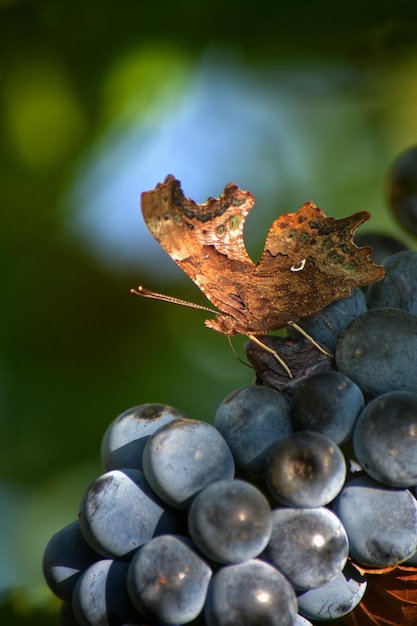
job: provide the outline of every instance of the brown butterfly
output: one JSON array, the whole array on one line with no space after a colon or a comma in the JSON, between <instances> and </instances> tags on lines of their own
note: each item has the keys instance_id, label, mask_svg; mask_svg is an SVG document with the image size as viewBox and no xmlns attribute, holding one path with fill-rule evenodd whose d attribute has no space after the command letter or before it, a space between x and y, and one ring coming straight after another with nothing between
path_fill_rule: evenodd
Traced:
<instances>
[{"instance_id":1,"label":"brown butterfly","mask_svg":"<svg viewBox=\"0 0 417 626\"><path fill-rule=\"evenodd\" d=\"M328 218L313 202L305 203L295 214L287 213L275 219L268 233L263 253L258 263L253 263L246 251L243 236L245 220L254 203L253 195L230 183L218 199L210 198L202 205L184 196L179 181L169 174L163 183L157 185L155 189L142 194L142 211L145 222L152 235L171 257L198 286L218 311L184 302L140 287L131 291L138 295L195 306L213 312L216 318L205 320L206 326L227 335L242 334L259 343L258 336L291 325L297 327L300 320L319 311L332 302L348 296L353 288L381 279L385 273L383 267L375 265L369 258L371 248L358 248L353 242L353 235L356 228L371 217L368 212L360 212L343 219Z\"/></svg>"}]
</instances>

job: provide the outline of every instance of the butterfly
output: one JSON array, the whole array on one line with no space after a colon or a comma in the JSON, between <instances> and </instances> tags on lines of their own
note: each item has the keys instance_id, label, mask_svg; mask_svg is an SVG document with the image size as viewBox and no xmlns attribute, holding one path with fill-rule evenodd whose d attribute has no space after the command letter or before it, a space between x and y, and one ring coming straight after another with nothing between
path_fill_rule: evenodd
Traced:
<instances>
[{"instance_id":1,"label":"butterfly","mask_svg":"<svg viewBox=\"0 0 417 626\"><path fill-rule=\"evenodd\" d=\"M242 334L259 342L258 337L290 325L299 328L299 320L321 310L330 303L348 296L353 288L366 285L383 277L384 269L369 258L371 249L366 247L359 248L353 242L353 235L357 227L370 218L370 213L362 211L342 219L330 218L312 202L307 202L295 213L285 213L274 221L267 235L264 249L259 261L256 265L247 253L243 236L245 221L254 204L254 197L250 192L241 190L233 183L228 184L219 198L210 198L202 205L184 196L180 182L169 174L155 189L142 193L141 203L144 220L152 236L200 289L217 310L212 309L153 292L141 286L131 292L142 296L194 306L214 313L214 317L205 321L206 326L226 335Z\"/></svg>"}]
</instances>

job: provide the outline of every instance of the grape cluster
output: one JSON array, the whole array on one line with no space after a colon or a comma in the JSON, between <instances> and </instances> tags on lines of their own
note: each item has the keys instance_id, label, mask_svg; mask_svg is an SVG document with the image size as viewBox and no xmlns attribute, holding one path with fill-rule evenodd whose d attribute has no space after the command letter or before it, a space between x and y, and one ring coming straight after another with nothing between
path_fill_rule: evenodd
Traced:
<instances>
[{"instance_id":1,"label":"grape cluster","mask_svg":"<svg viewBox=\"0 0 417 626\"><path fill-rule=\"evenodd\" d=\"M61 624L106 625L190 624L212 626L300 626L339 618L353 610L366 593L367 581L353 563L374 569L417 560L417 311L415 300L417 277L417 253L403 250L386 261L386 277L363 293L356 289L349 298L332 304L303 325L310 335L333 350L335 359L303 372L284 390L269 372L268 384L255 384L235 390L218 406L213 425L190 418L168 405L144 404L125 411L110 424L102 439L101 454L104 472L89 486L81 500L78 519L56 533L45 548L43 572L50 589L63 601Z\"/></svg>"}]
</instances>

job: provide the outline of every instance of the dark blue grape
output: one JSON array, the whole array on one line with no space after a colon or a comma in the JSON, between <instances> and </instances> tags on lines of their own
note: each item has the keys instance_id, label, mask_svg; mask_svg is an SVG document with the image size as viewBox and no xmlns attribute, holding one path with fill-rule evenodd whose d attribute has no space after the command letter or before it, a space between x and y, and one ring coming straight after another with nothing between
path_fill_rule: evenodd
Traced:
<instances>
[{"instance_id":1,"label":"dark blue grape","mask_svg":"<svg viewBox=\"0 0 417 626\"><path fill-rule=\"evenodd\" d=\"M417 552L414 553L414 554L403 562L402 565L407 566L413 567L417 567Z\"/></svg>"},{"instance_id":2,"label":"dark blue grape","mask_svg":"<svg viewBox=\"0 0 417 626\"><path fill-rule=\"evenodd\" d=\"M405 311L394 308L381 308L369 310L353 321L342 334L337 344L335 356L337 369L352 379L361 389L365 396L373 397L389 391L401 390L406 391L415 391L417 387L417 317Z\"/></svg>"},{"instance_id":3,"label":"dark blue grape","mask_svg":"<svg viewBox=\"0 0 417 626\"><path fill-rule=\"evenodd\" d=\"M101 449L101 459L105 470L132 468L142 470L142 456L145 445L150 435L169 422L186 417L183 413L168 405L151 403L137 406L126 411L117 417L108 427L102 440Z\"/></svg>"},{"instance_id":4,"label":"dark blue grape","mask_svg":"<svg viewBox=\"0 0 417 626\"><path fill-rule=\"evenodd\" d=\"M159 500L152 491L146 481L144 475L140 470L128 469L124 470L113 470L102 475L95 480L86 491L80 505L79 517L81 530L88 543L101 555L120 558L127 557L140 546L150 540L154 534L159 534L167 532L175 532L177 525L176 518L166 505Z\"/></svg>"},{"instance_id":5,"label":"dark blue grape","mask_svg":"<svg viewBox=\"0 0 417 626\"><path fill-rule=\"evenodd\" d=\"M394 307L407 311L413 315L417 315L417 252L411 251L402 251L388 258L383 264L385 268L385 275L383 279L370 285L368 289L367 298L368 308Z\"/></svg>"},{"instance_id":6,"label":"dark blue grape","mask_svg":"<svg viewBox=\"0 0 417 626\"><path fill-rule=\"evenodd\" d=\"M372 251L370 257L376 264L380 264L390 256L402 251L407 250L407 246L396 238L386 234L366 232L364 233L355 233L354 240L355 244L360 247L371 247ZM366 289L368 292L369 286Z\"/></svg>"},{"instance_id":7,"label":"dark blue grape","mask_svg":"<svg viewBox=\"0 0 417 626\"><path fill-rule=\"evenodd\" d=\"M282 437L292 432L289 401L277 391L269 387L251 385L240 388L230 394L219 406L216 413L214 424L228 444L232 452L237 467L247 472L259 472L263 471L266 458L273 443Z\"/></svg>"},{"instance_id":8,"label":"dark blue grape","mask_svg":"<svg viewBox=\"0 0 417 626\"><path fill-rule=\"evenodd\" d=\"M295 431L302 431L306 430L318 432L328 437L338 444L346 442L352 434L354 423L364 405L364 398L360 389L354 382L341 372L330 371L314 374L299 384L292 399L291 410L292 423Z\"/></svg>"},{"instance_id":9,"label":"dark blue grape","mask_svg":"<svg viewBox=\"0 0 417 626\"><path fill-rule=\"evenodd\" d=\"M288 506L299 507L319 507L327 504L334 499L342 488L346 478L346 466L343 454L337 445L327 437L318 433L306 431L292 434L275 443L267 459L265 470L265 477L268 490L277 501Z\"/></svg>"},{"instance_id":10,"label":"dark blue grape","mask_svg":"<svg viewBox=\"0 0 417 626\"><path fill-rule=\"evenodd\" d=\"M417 394L409 392L390 392L376 398L367 405L359 417L354 430L353 441L354 452L358 461L366 472L379 481L395 487L409 487L417 484Z\"/></svg>"},{"instance_id":11,"label":"dark blue grape","mask_svg":"<svg viewBox=\"0 0 417 626\"><path fill-rule=\"evenodd\" d=\"M360 575L356 568L348 563L343 571L338 574L333 580L317 588L306 591L298 596L298 604L300 613L310 619L321 621L335 620L350 613L361 601L365 593L367 585L366 578Z\"/></svg>"},{"instance_id":12,"label":"dark blue grape","mask_svg":"<svg viewBox=\"0 0 417 626\"><path fill-rule=\"evenodd\" d=\"M377 568L397 565L412 556L417 550L417 503L411 492L406 489L392 488L377 482L366 476L360 476L347 483L334 502L333 509L345 527L349 541L349 553L354 560L364 565Z\"/></svg>"},{"instance_id":13,"label":"dark blue grape","mask_svg":"<svg viewBox=\"0 0 417 626\"><path fill-rule=\"evenodd\" d=\"M138 616L128 596L126 581L129 563L107 559L103 559L93 564L81 575L75 587L72 601L75 617L82 626L109 626L135 620Z\"/></svg>"},{"instance_id":14,"label":"dark blue grape","mask_svg":"<svg viewBox=\"0 0 417 626\"><path fill-rule=\"evenodd\" d=\"M72 602L68 601L69 602L63 602L60 608L59 615L59 626L79 626L80 623L76 620L72 605Z\"/></svg>"},{"instance_id":15,"label":"dark blue grape","mask_svg":"<svg viewBox=\"0 0 417 626\"><path fill-rule=\"evenodd\" d=\"M78 579L82 572L100 557L90 546L83 537L78 520L66 526L52 536L47 545L44 552L42 562L42 567L44 576L47 583L52 592L59 598L64 601L71 602L73 590Z\"/></svg>"},{"instance_id":16,"label":"dark blue grape","mask_svg":"<svg viewBox=\"0 0 417 626\"><path fill-rule=\"evenodd\" d=\"M366 301L363 292L358 288L354 288L349 297L333 302L319 312L309 317L303 318L300 325L305 331L319 343L327 347L333 353L337 342L340 335L352 321L366 310ZM292 329L289 332L293 335L296 331Z\"/></svg>"},{"instance_id":17,"label":"dark blue grape","mask_svg":"<svg viewBox=\"0 0 417 626\"><path fill-rule=\"evenodd\" d=\"M160 620L170 623L186 623L196 618L202 612L211 575L211 569L203 559L193 548L191 542L183 537L168 535L163 535L155 538L139 549L132 559L128 574L128 587L129 595L133 604L139 612L150 615Z\"/></svg>"},{"instance_id":18,"label":"dark blue grape","mask_svg":"<svg viewBox=\"0 0 417 626\"><path fill-rule=\"evenodd\" d=\"M390 172L388 182L388 200L393 214L401 226L412 235L417 235L417 147L412 147L400 155L396 160Z\"/></svg>"},{"instance_id":19,"label":"dark blue grape","mask_svg":"<svg viewBox=\"0 0 417 626\"><path fill-rule=\"evenodd\" d=\"M348 543L346 533L340 521L330 510L323 508L304 509L300 508L282 508L273 510L273 526L270 542L261 557L275 566L284 574L293 585L295 589L304 590L320 586L333 579L345 566L348 554Z\"/></svg>"},{"instance_id":20,"label":"dark blue grape","mask_svg":"<svg viewBox=\"0 0 417 626\"><path fill-rule=\"evenodd\" d=\"M188 419L181 419L173 422L165 426L149 438L144 450L143 461L143 467L146 478L155 493L163 500L173 507L180 509L188 508L193 497L206 486L218 480L233 478L235 468L232 454L226 442L219 432L211 425L200 421Z\"/></svg>"},{"instance_id":21,"label":"dark blue grape","mask_svg":"<svg viewBox=\"0 0 417 626\"><path fill-rule=\"evenodd\" d=\"M169 623L150 617L143 617L139 615L133 620L129 620L129 622L125 622L119 626L181 626L180 624L176 623L175 624L171 622ZM200 623L198 620L194 620L188 624L190 626L200 626ZM202 622L201 626L205 626Z\"/></svg>"},{"instance_id":22,"label":"dark blue grape","mask_svg":"<svg viewBox=\"0 0 417 626\"><path fill-rule=\"evenodd\" d=\"M188 520L188 527L191 538L199 550L207 557L219 563L236 563L248 560L260 554L267 544L271 535L272 525L272 516L269 504L263 494L254 486L249 483L239 480L223 480L210 485L200 492L193 501L189 511Z\"/></svg>"},{"instance_id":23,"label":"dark blue grape","mask_svg":"<svg viewBox=\"0 0 417 626\"><path fill-rule=\"evenodd\" d=\"M297 601L292 587L281 573L269 564L258 560L250 560L240 564L226 566L218 570L212 578L209 589L204 614L207 626L293 626L297 611Z\"/></svg>"},{"instance_id":24,"label":"dark blue grape","mask_svg":"<svg viewBox=\"0 0 417 626\"><path fill-rule=\"evenodd\" d=\"M313 626L313 624L308 620L301 615L299 614L297 614L295 621L293 625L294 626Z\"/></svg>"}]
</instances>

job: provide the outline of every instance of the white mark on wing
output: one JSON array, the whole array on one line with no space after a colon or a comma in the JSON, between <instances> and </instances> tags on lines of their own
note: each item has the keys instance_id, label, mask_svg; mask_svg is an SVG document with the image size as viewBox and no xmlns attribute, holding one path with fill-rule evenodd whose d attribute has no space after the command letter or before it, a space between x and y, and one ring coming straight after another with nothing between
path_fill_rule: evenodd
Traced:
<instances>
[{"instance_id":1,"label":"white mark on wing","mask_svg":"<svg viewBox=\"0 0 417 626\"><path fill-rule=\"evenodd\" d=\"M299 266L298 267L292 266L291 266L290 270L296 272L301 271L304 269L306 261L306 259L302 259Z\"/></svg>"}]
</instances>

